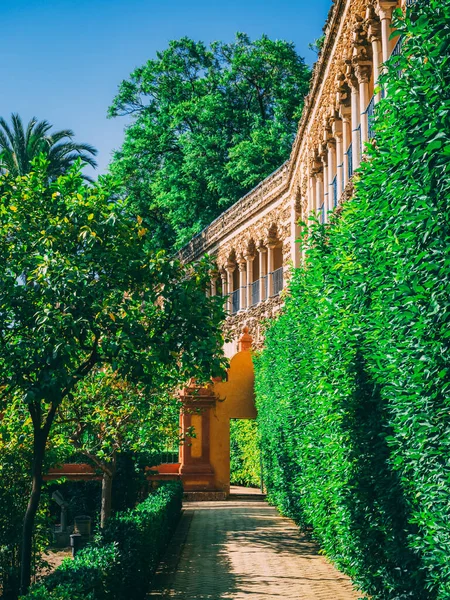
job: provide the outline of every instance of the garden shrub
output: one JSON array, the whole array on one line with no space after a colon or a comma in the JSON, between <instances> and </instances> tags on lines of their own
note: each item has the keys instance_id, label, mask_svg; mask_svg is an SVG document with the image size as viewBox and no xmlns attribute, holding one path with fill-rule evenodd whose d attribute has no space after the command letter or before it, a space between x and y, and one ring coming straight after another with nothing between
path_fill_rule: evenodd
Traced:
<instances>
[{"instance_id":1,"label":"garden shrub","mask_svg":"<svg viewBox=\"0 0 450 600\"><path fill-rule=\"evenodd\" d=\"M109 520L104 530L96 537L95 542L78 552L74 560L68 559L54 572L37 585L33 586L23 600L120 600L124 598L137 599L144 598L163 551L169 541L180 515L183 490L180 482L169 482L160 487L134 509L117 514Z\"/></svg>"},{"instance_id":2,"label":"garden shrub","mask_svg":"<svg viewBox=\"0 0 450 600\"><path fill-rule=\"evenodd\" d=\"M396 17L403 40L402 56L391 58L383 82L389 92L377 107L376 142L355 178L355 193L326 227L313 222L307 229L306 266L294 271L284 312L266 334L266 349L255 359L258 418L269 499L300 524L310 526L326 554L374 600L442 600L450 598L450 414L449 407L450 371L450 0L413 3L405 18Z\"/></svg>"}]
</instances>

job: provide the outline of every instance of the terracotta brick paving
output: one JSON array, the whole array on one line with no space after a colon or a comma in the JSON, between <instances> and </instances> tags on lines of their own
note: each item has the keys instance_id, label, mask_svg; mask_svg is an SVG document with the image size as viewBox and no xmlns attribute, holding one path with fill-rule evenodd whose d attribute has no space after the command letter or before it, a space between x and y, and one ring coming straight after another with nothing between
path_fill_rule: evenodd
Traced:
<instances>
[{"instance_id":1,"label":"terracotta brick paving","mask_svg":"<svg viewBox=\"0 0 450 600\"><path fill-rule=\"evenodd\" d=\"M151 598L170 598L180 600L219 600L224 599L241 600L249 598L264 600L277 599L294 600L358 600L359 594L353 590L349 579L340 573L319 554L316 546L305 538L292 521L280 516L276 510L264 502L249 500L230 500L223 502L190 502L185 504L185 511L169 553L159 572Z\"/></svg>"}]
</instances>

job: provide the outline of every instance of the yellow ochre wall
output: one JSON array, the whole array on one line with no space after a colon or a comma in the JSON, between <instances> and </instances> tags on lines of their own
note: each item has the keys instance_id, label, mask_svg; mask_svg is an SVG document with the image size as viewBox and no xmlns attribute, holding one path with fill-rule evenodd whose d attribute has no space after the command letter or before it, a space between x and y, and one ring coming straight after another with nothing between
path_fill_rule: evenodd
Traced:
<instances>
[{"instance_id":1,"label":"yellow ochre wall","mask_svg":"<svg viewBox=\"0 0 450 600\"><path fill-rule=\"evenodd\" d=\"M246 350L237 353L231 360L227 380L214 383L214 392L217 398L215 407L211 409L210 420L210 461L214 471L215 489L229 493L230 489L230 418L241 418L252 419L256 418L256 412L254 390L254 372L251 352Z\"/></svg>"}]
</instances>

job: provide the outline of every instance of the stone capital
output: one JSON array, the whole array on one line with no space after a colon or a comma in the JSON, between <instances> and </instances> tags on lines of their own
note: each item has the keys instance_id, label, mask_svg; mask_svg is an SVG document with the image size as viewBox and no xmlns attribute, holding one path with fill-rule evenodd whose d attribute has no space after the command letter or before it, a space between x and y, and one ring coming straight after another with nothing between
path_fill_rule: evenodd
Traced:
<instances>
[{"instance_id":1,"label":"stone capital","mask_svg":"<svg viewBox=\"0 0 450 600\"><path fill-rule=\"evenodd\" d=\"M348 123L351 119L351 107L341 105L339 112L341 118L343 123Z\"/></svg>"},{"instance_id":2,"label":"stone capital","mask_svg":"<svg viewBox=\"0 0 450 600\"><path fill-rule=\"evenodd\" d=\"M239 272L245 272L246 270L246 262L247 261L243 260L239 262L238 265Z\"/></svg>"},{"instance_id":3,"label":"stone capital","mask_svg":"<svg viewBox=\"0 0 450 600\"><path fill-rule=\"evenodd\" d=\"M387 19L390 20L392 19L392 14L395 8L397 8L397 0L377 0L376 5L376 10L381 20Z\"/></svg>"}]
</instances>

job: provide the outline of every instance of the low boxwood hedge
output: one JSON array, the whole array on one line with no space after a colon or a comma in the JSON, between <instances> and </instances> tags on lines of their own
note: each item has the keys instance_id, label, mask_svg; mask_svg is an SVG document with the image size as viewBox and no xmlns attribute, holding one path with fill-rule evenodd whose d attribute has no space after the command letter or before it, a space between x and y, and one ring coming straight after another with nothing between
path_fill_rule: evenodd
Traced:
<instances>
[{"instance_id":1,"label":"low boxwood hedge","mask_svg":"<svg viewBox=\"0 0 450 600\"><path fill-rule=\"evenodd\" d=\"M94 542L77 554L74 560L66 559L59 568L41 582L33 586L23 600L111 600L127 598L136 600L144 597L163 551L168 543L180 516L183 490L180 482L170 482L160 487L134 509L120 513L110 519L105 529L97 535Z\"/></svg>"}]
</instances>

